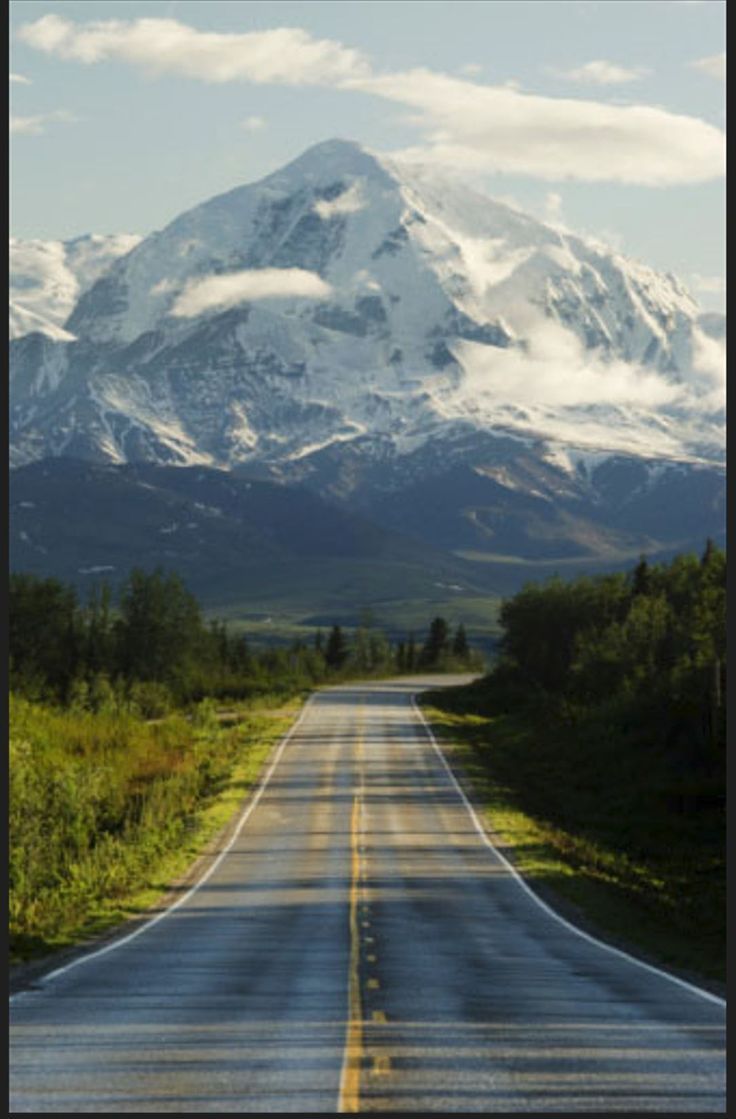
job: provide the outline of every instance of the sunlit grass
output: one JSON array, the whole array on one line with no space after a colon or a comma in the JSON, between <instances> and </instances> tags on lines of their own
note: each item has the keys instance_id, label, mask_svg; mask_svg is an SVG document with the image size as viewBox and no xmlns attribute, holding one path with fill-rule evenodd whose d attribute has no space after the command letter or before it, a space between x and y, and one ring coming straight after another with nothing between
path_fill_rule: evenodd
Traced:
<instances>
[{"instance_id":1,"label":"sunlit grass","mask_svg":"<svg viewBox=\"0 0 736 1119\"><path fill-rule=\"evenodd\" d=\"M230 820L255 784L268 754L296 717L301 702L263 697L256 703L232 705L237 722L220 725L212 703L201 704L190 722L179 713L150 724L126 714L96 714L56 710L14 699L11 704L10 895L11 962L27 959L82 941L154 906Z\"/></svg>"}]
</instances>

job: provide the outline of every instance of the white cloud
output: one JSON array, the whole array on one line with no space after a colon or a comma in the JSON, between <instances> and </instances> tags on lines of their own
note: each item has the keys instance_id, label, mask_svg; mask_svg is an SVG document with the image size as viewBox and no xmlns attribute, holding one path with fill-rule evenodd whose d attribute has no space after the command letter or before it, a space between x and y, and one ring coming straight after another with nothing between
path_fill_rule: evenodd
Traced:
<instances>
[{"instance_id":1,"label":"white cloud","mask_svg":"<svg viewBox=\"0 0 736 1119\"><path fill-rule=\"evenodd\" d=\"M650 71L640 67L627 68L605 60L594 60L567 71L548 68L547 72L557 77L574 82L597 85L621 84L639 80Z\"/></svg>"},{"instance_id":2,"label":"white cloud","mask_svg":"<svg viewBox=\"0 0 736 1119\"><path fill-rule=\"evenodd\" d=\"M11 114L9 120L9 130L11 134L38 135L45 133L47 123L62 122L67 123L72 122L76 119L72 114L63 110L57 110L49 113L27 116L22 116Z\"/></svg>"},{"instance_id":3,"label":"white cloud","mask_svg":"<svg viewBox=\"0 0 736 1119\"><path fill-rule=\"evenodd\" d=\"M247 81L288 85L324 85L378 96L411 111L411 123L425 131L424 142L404 155L465 170L526 175L550 181L573 179L590 182L613 181L653 186L702 182L724 175L725 139L721 130L702 120L646 105L613 105L591 100L545 97L524 92L511 85L491 86L422 69L396 73L373 73L364 55L333 40L316 40L301 28L281 28L241 34L201 32L173 19L111 20L80 24L49 14L18 29L21 40L43 51L88 64L116 58L158 74L172 73L210 82Z\"/></svg>"},{"instance_id":4,"label":"white cloud","mask_svg":"<svg viewBox=\"0 0 736 1119\"><path fill-rule=\"evenodd\" d=\"M692 61L689 65L692 69L696 69L712 77L722 81L726 81L726 56L725 51L721 53L705 57Z\"/></svg>"},{"instance_id":5,"label":"white cloud","mask_svg":"<svg viewBox=\"0 0 736 1119\"><path fill-rule=\"evenodd\" d=\"M674 403L682 397L683 389L657 373L620 361L608 363L590 356L574 334L552 319L538 322L529 335L526 349L516 348L500 349L466 341L460 344L458 353L461 363L472 378L472 386L477 393L514 401L518 405L547 406L615 405L655 408Z\"/></svg>"},{"instance_id":6,"label":"white cloud","mask_svg":"<svg viewBox=\"0 0 736 1119\"><path fill-rule=\"evenodd\" d=\"M725 160L725 137L719 129L701 120L646 106L614 106L595 101L544 97L498 87L480 86L422 69L406 73L376 77L349 84L416 108L421 113L420 120L427 133L428 144L403 152L405 157L473 170L529 175L549 180L617 181L651 186L704 181L723 175Z\"/></svg>"},{"instance_id":7,"label":"white cloud","mask_svg":"<svg viewBox=\"0 0 736 1119\"><path fill-rule=\"evenodd\" d=\"M548 192L544 201L544 217L546 222L557 224L563 220L562 207L562 196L557 192Z\"/></svg>"},{"instance_id":8,"label":"white cloud","mask_svg":"<svg viewBox=\"0 0 736 1119\"><path fill-rule=\"evenodd\" d=\"M470 62L463 65L459 68L461 73L470 77L475 77L479 75L483 72L483 67L479 64Z\"/></svg>"},{"instance_id":9,"label":"white cloud","mask_svg":"<svg viewBox=\"0 0 736 1119\"><path fill-rule=\"evenodd\" d=\"M9 75L9 81L11 84L14 83L28 85L32 84L30 79L20 74L11 72Z\"/></svg>"},{"instance_id":10,"label":"white cloud","mask_svg":"<svg viewBox=\"0 0 736 1119\"><path fill-rule=\"evenodd\" d=\"M355 182L337 197L331 200L322 199L315 203L313 208L319 216L326 219L336 215L354 213L364 208L365 202L360 189L360 184Z\"/></svg>"},{"instance_id":11,"label":"white cloud","mask_svg":"<svg viewBox=\"0 0 736 1119\"><path fill-rule=\"evenodd\" d=\"M166 295L176 289L176 283L172 280L165 278L160 281L150 288L150 294L155 296L162 295Z\"/></svg>"},{"instance_id":12,"label":"white cloud","mask_svg":"<svg viewBox=\"0 0 736 1119\"><path fill-rule=\"evenodd\" d=\"M112 20L76 24L55 14L48 14L33 22L21 26L17 34L28 45L63 58L90 64L116 58L142 66L154 73L173 73L215 83L245 80L260 83L330 85L368 72L368 65L360 53L334 41L314 39L301 28L281 28L240 34L201 32L173 19L146 18L131 22Z\"/></svg>"},{"instance_id":13,"label":"white cloud","mask_svg":"<svg viewBox=\"0 0 736 1119\"><path fill-rule=\"evenodd\" d=\"M683 446L721 448L723 441L723 418L725 371L722 344L695 332L691 369L686 379L676 383L656 370L620 360L609 362L584 348L578 337L555 320L538 318L526 330L526 346L501 349L465 340L452 348L465 373L459 384L436 398L437 407L448 417L472 412L489 418L495 425L576 445L668 455L681 453Z\"/></svg>"},{"instance_id":14,"label":"white cloud","mask_svg":"<svg viewBox=\"0 0 736 1119\"><path fill-rule=\"evenodd\" d=\"M241 303L262 299L299 297L310 298L324 298L331 294L332 288L315 273L296 268L283 269L268 268L259 270L249 270L226 274L209 276L189 281L169 312L176 317L192 317L211 309L223 310ZM166 290L159 283L158 290Z\"/></svg>"},{"instance_id":15,"label":"white cloud","mask_svg":"<svg viewBox=\"0 0 736 1119\"><path fill-rule=\"evenodd\" d=\"M722 275L710 276L704 276L698 273L692 273L689 277L690 284L693 289L704 294L721 294L725 292L725 279Z\"/></svg>"},{"instance_id":16,"label":"white cloud","mask_svg":"<svg viewBox=\"0 0 736 1119\"><path fill-rule=\"evenodd\" d=\"M240 122L240 126L245 130L251 132L261 131L266 125L266 119L260 116L251 115Z\"/></svg>"}]
</instances>

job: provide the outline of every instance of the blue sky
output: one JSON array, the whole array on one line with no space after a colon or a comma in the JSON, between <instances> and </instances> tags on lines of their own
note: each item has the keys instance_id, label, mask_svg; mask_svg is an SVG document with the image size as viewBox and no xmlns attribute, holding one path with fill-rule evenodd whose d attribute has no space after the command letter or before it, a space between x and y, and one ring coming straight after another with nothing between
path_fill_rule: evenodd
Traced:
<instances>
[{"instance_id":1,"label":"blue sky","mask_svg":"<svg viewBox=\"0 0 736 1119\"><path fill-rule=\"evenodd\" d=\"M459 0L250 2L207 0L14 1L11 5L11 229L17 237L67 238L86 232L150 232L212 195L266 175L314 143L336 135L454 169L491 193L583 233L597 236L630 255L682 277L705 308L723 308L724 232L725 5L718 0L542 0Z\"/></svg>"}]
</instances>

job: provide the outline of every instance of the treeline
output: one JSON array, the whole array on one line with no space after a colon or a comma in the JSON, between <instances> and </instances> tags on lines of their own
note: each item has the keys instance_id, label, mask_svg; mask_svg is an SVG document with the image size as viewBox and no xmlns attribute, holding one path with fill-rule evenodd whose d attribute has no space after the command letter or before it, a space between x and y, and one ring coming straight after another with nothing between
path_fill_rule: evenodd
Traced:
<instances>
[{"instance_id":1,"label":"treeline","mask_svg":"<svg viewBox=\"0 0 736 1119\"><path fill-rule=\"evenodd\" d=\"M502 605L500 653L492 672L464 689L441 689L430 698L453 741L465 743L467 771L482 775L485 793L502 833L513 846L524 871L583 909L596 925L668 962L717 978L723 976L725 959L726 558L710 541L701 555L680 555L667 564L642 560L627 573L528 585Z\"/></svg>"},{"instance_id":2,"label":"treeline","mask_svg":"<svg viewBox=\"0 0 736 1119\"><path fill-rule=\"evenodd\" d=\"M204 698L236 699L279 688L292 691L346 675L394 673L425 669L436 671L481 667L483 658L470 647L462 624L453 634L444 618L434 619L422 644L417 644L412 637L395 645L366 616L350 636L337 624L326 634L318 631L311 642L299 641L280 647L253 650L244 635L230 633L224 621L205 622L199 604L175 573L134 569L114 596L109 584L96 585L83 603L74 588L59 581L18 573L10 578L9 637L11 689L28 698L96 711L131 706L144 716L155 717L182 703L197 702Z\"/></svg>"},{"instance_id":3,"label":"treeline","mask_svg":"<svg viewBox=\"0 0 736 1119\"><path fill-rule=\"evenodd\" d=\"M726 703L726 556L709 540L702 555L679 555L669 563L650 564L644 556L631 572L579 578L568 582L555 578L541 584L529 584L501 605L499 657L493 671L470 688L477 711L494 714L524 711L571 725L594 718L628 740L661 748L681 771L697 771L719 780L725 764Z\"/></svg>"},{"instance_id":4,"label":"treeline","mask_svg":"<svg viewBox=\"0 0 736 1119\"><path fill-rule=\"evenodd\" d=\"M504 632L500 645L502 658L491 679L497 693L524 693L526 698L574 717L581 709L616 705L647 726L650 735L667 747L689 749L694 761L716 756L725 745L726 603L726 555L709 541L702 556L680 555L668 564L650 565L644 557L630 573L580 579L567 583L557 579L542 585L529 585L502 606L500 620Z\"/></svg>"}]
</instances>

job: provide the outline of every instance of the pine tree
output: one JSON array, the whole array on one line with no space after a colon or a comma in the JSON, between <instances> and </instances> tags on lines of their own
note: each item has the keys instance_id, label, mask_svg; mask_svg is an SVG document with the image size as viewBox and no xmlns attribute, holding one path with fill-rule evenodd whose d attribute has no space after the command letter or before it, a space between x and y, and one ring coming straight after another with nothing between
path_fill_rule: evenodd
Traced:
<instances>
[{"instance_id":1,"label":"pine tree","mask_svg":"<svg viewBox=\"0 0 736 1119\"><path fill-rule=\"evenodd\" d=\"M651 581L650 576L650 571L646 556L642 554L638 563L634 569L632 576L632 591L634 595L640 595L649 593Z\"/></svg>"},{"instance_id":2,"label":"pine tree","mask_svg":"<svg viewBox=\"0 0 736 1119\"><path fill-rule=\"evenodd\" d=\"M452 649L453 656L463 661L467 660L470 651L464 626L461 622L457 628L453 642Z\"/></svg>"},{"instance_id":3,"label":"pine tree","mask_svg":"<svg viewBox=\"0 0 736 1119\"><path fill-rule=\"evenodd\" d=\"M325 660L328 667L334 670L341 668L347 659L348 651L344 636L339 625L334 625L329 635L325 652Z\"/></svg>"},{"instance_id":4,"label":"pine tree","mask_svg":"<svg viewBox=\"0 0 736 1119\"><path fill-rule=\"evenodd\" d=\"M446 620L441 617L436 617L431 623L428 635L420 654L419 663L424 667L433 667L438 665L448 650L449 640L449 630Z\"/></svg>"}]
</instances>

